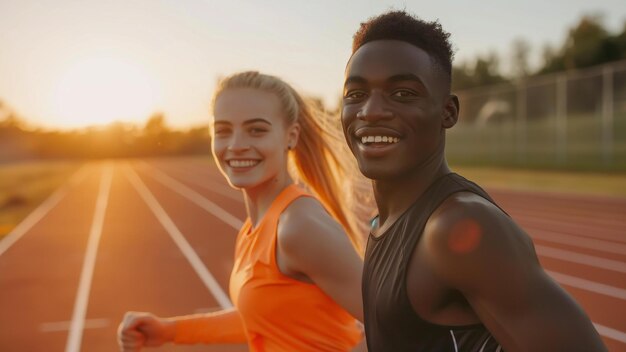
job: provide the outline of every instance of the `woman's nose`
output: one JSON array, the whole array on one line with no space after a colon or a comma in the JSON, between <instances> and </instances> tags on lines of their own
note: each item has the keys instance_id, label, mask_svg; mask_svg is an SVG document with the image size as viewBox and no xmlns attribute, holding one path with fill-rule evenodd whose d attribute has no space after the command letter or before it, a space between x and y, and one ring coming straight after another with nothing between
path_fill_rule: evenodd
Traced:
<instances>
[{"instance_id":1,"label":"woman's nose","mask_svg":"<svg viewBox=\"0 0 626 352\"><path fill-rule=\"evenodd\" d=\"M232 137L228 144L227 148L229 151L236 152L242 152L246 151L250 149L250 144L245 137L235 133Z\"/></svg>"}]
</instances>

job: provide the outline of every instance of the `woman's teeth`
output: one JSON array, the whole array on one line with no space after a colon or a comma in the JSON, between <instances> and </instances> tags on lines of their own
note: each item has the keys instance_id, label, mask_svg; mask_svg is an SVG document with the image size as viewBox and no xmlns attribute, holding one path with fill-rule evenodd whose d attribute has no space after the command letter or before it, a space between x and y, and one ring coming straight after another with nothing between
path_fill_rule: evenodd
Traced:
<instances>
[{"instance_id":1,"label":"woman's teeth","mask_svg":"<svg viewBox=\"0 0 626 352\"><path fill-rule=\"evenodd\" d=\"M396 137L386 136L362 136L361 139L362 144L375 143L387 143L391 144L396 143L400 140Z\"/></svg>"},{"instance_id":2,"label":"woman's teeth","mask_svg":"<svg viewBox=\"0 0 626 352\"><path fill-rule=\"evenodd\" d=\"M228 163L229 166L234 168L238 168L249 167L257 165L260 162L257 160L229 160Z\"/></svg>"}]
</instances>

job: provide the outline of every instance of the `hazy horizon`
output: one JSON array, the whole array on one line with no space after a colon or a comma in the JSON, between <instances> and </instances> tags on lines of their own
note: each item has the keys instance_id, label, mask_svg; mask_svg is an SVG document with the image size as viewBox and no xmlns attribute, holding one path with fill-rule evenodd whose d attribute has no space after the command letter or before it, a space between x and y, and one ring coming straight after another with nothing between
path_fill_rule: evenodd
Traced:
<instances>
[{"instance_id":1,"label":"hazy horizon","mask_svg":"<svg viewBox=\"0 0 626 352\"><path fill-rule=\"evenodd\" d=\"M607 28L613 32L620 31L626 18L626 8L621 1L607 0L594 2L572 1L503 3L490 0L477 7L473 1L452 1L425 5L415 1L365 2L330 2L300 3L285 1L272 1L261 4L250 1L229 2L195 1L186 2L141 0L130 2L118 0L106 2L88 1L0 1L0 100L12 108L31 125L46 128L70 129L92 125L103 125L115 121L140 124L155 112L162 112L172 128L184 128L207 123L209 100L218 77L242 70L253 69L280 76L305 94L321 98L328 107L334 108L338 103L345 64L350 54L351 38L359 23L390 8L405 9L427 20L438 19L450 34L456 51L456 63L465 62L493 51L505 59L514 39L523 38L531 44L531 63L537 65L542 47L547 44L555 46L562 42L570 28L585 14L603 14ZM501 62L503 69L507 70L506 59Z\"/></svg>"}]
</instances>

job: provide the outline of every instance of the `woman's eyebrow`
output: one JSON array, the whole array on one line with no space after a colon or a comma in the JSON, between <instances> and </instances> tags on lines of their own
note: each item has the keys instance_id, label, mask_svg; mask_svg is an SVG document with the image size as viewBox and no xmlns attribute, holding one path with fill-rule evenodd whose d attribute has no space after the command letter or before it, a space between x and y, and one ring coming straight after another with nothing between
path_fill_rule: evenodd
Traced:
<instances>
[{"instance_id":1,"label":"woman's eyebrow","mask_svg":"<svg viewBox=\"0 0 626 352\"><path fill-rule=\"evenodd\" d=\"M269 124L267 125L271 125L273 124L269 121L265 119L261 118L255 118L253 119L247 120L243 123L244 125L251 124L259 122Z\"/></svg>"}]
</instances>

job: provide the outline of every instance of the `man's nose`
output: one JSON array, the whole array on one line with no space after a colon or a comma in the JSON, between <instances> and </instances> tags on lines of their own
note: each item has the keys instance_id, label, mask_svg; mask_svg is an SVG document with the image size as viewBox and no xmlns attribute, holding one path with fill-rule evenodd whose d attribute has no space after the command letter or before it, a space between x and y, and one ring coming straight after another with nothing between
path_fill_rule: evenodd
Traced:
<instances>
[{"instance_id":1,"label":"man's nose","mask_svg":"<svg viewBox=\"0 0 626 352\"><path fill-rule=\"evenodd\" d=\"M362 120L366 121L373 122L380 120L390 119L393 115L391 111L387 109L386 103L384 98L380 92L372 92L365 103L362 107L357 113L357 117Z\"/></svg>"}]
</instances>

